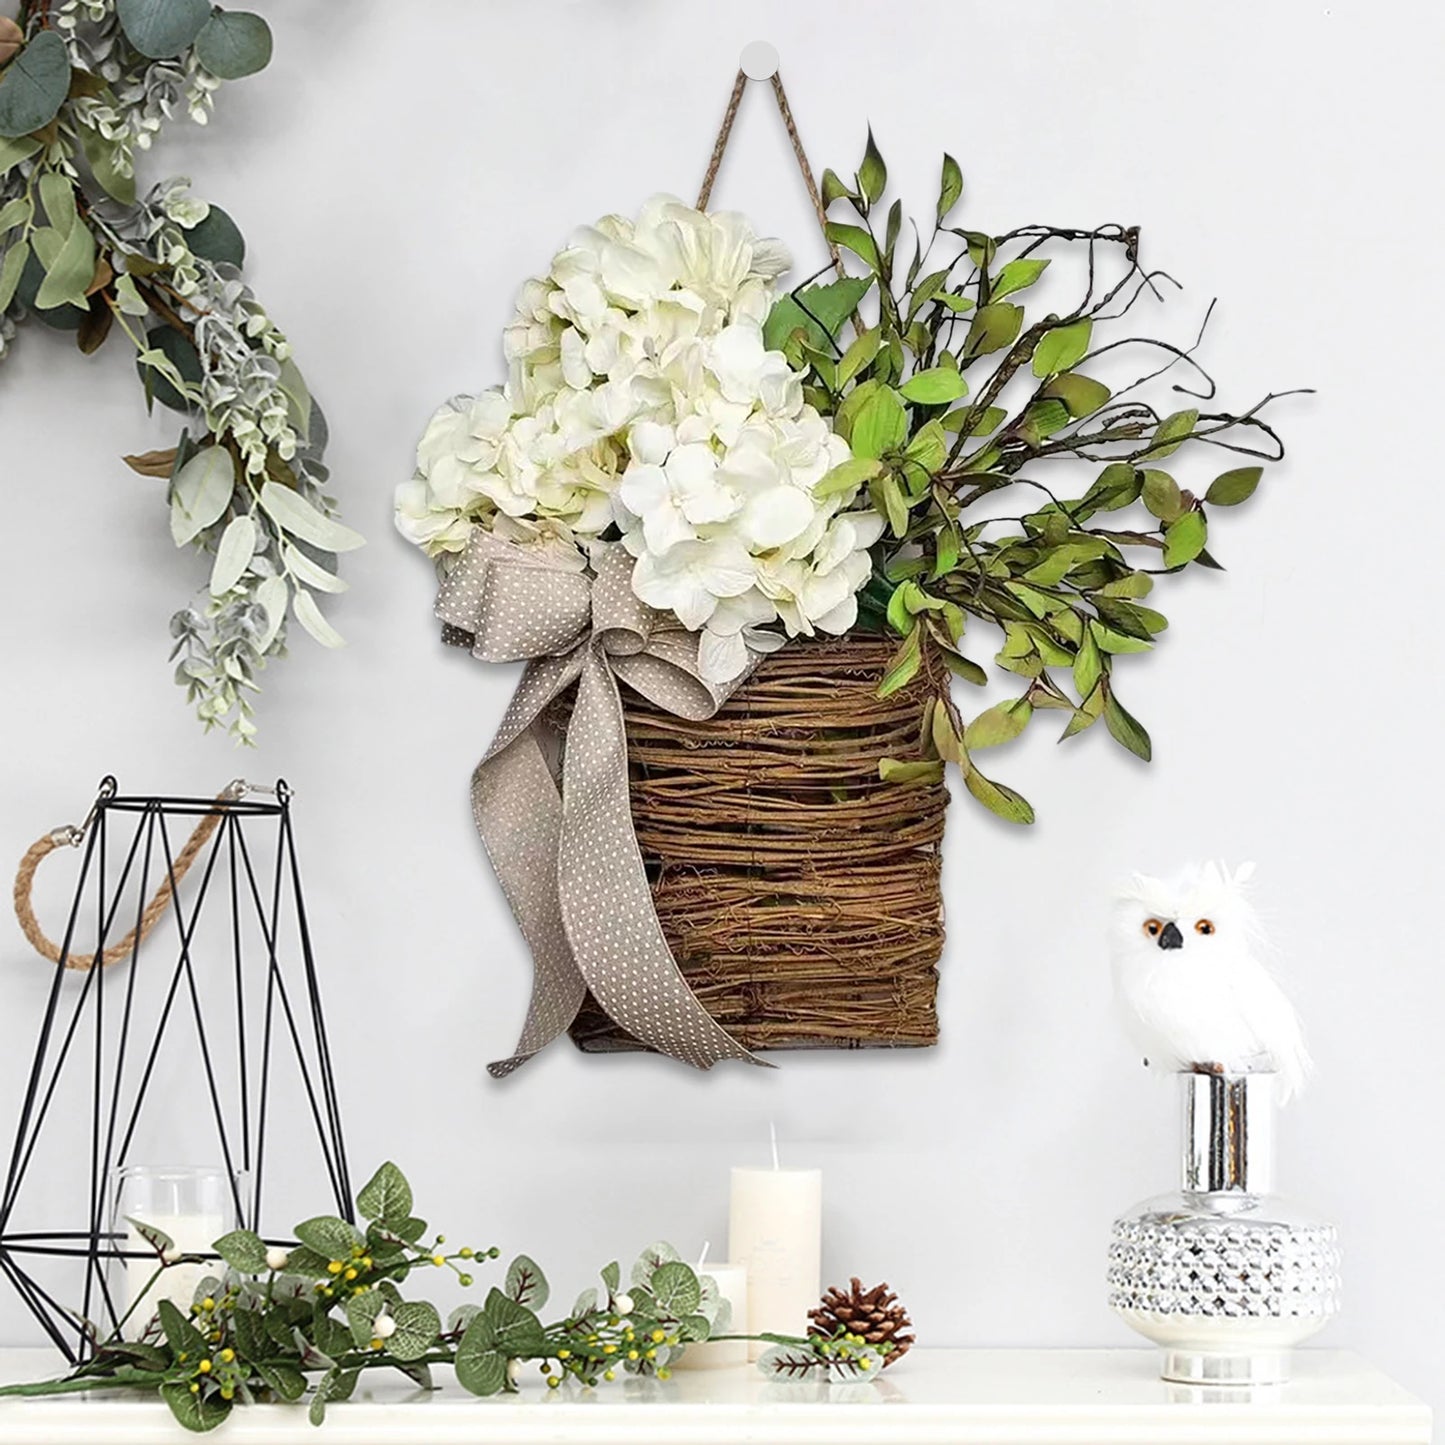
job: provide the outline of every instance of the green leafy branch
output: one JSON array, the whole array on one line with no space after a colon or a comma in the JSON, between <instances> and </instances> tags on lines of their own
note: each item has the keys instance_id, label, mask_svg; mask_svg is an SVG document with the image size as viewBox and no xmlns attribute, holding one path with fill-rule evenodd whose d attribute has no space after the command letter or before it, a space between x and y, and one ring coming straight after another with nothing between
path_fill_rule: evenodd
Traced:
<instances>
[{"instance_id":1,"label":"green leafy branch","mask_svg":"<svg viewBox=\"0 0 1445 1445\"><path fill-rule=\"evenodd\" d=\"M231 216L193 195L183 178L137 193L135 163L177 107L204 121L220 83L259 72L271 60L272 34L261 16L185 0L26 0L19 22L0 20L0 352L5 355L17 322L28 318L74 336L80 352L92 355L117 331L131 343L148 407L158 403L187 418L176 446L124 459L136 473L167 482L172 539L178 547L196 547L212 560L202 597L172 618L176 678L205 726L227 725L240 742L252 741L257 675L270 657L285 655L288 616L325 646L341 645L316 598L343 590L335 556L362 544L359 535L339 522L326 488L326 425L282 334L244 282L245 241Z\"/></svg>"},{"instance_id":2,"label":"green leafy branch","mask_svg":"<svg viewBox=\"0 0 1445 1445\"><path fill-rule=\"evenodd\" d=\"M104 1340L92 1329L92 1357L63 1379L0 1388L0 1396L46 1396L120 1387L158 1395L187 1430L206 1432L222 1424L237 1405L310 1398L310 1420L322 1424L329 1404L349 1398L365 1370L393 1369L430 1390L433 1365L453 1365L460 1386L480 1397L515 1391L524 1365L535 1364L551 1390L569 1383L591 1389L622 1374L665 1379L688 1346L705 1340L757 1338L771 1345L758 1364L770 1376L852 1379L878 1376L890 1349L842 1332L833 1338L731 1334L730 1306L711 1277L694 1270L666 1243L654 1244L637 1259L625 1287L616 1261L600 1270L600 1285L583 1290L563 1319L543 1323L551 1288L539 1264L524 1254L514 1259L481 1304L464 1304L443 1321L435 1304L406 1297L403 1290L415 1274L450 1269L464 1288L476 1283L472 1270L500 1256L496 1247L452 1249L415 1214L412 1188L399 1168L387 1162L356 1196L361 1227L337 1216L317 1216L296 1226L296 1243L282 1248L243 1228L214 1241L215 1258L177 1255L166 1233L132 1220L157 1258L153 1286L176 1264L210 1262L219 1272L201 1279L187 1312L164 1298L136 1341L123 1338L121 1326Z\"/></svg>"},{"instance_id":3,"label":"green leafy branch","mask_svg":"<svg viewBox=\"0 0 1445 1445\"><path fill-rule=\"evenodd\" d=\"M859 607L864 622L902 638L879 689L886 696L921 672L986 685L990 673L965 649L970 617L991 624L1003 635L992 664L1026 682L1021 693L964 721L944 684L921 717L922 762L882 761L882 776L901 783L935 780L954 761L974 797L1009 822L1031 823L1034 809L1018 792L985 776L973 760L978 752L1014 740L1040 709L1066 713L1062 739L1075 737L1101 719L1116 742L1145 761L1152 755L1150 735L1116 695L1115 660L1153 648L1168 619L1144 603L1158 575L1220 566L1209 551L1209 508L1239 505L1256 491L1265 463L1284 455L1280 437L1263 415L1276 393L1243 412L1209 409L1216 387L1196 356L1205 329L1187 346L1148 336L1106 333L1146 297L1161 300L1172 279L1140 264L1138 228L1112 225L1089 229L1033 225L994 236L948 223L964 192L960 167L945 155L929 242L913 227L909 261L901 201L882 209L888 170L870 132L862 163L850 184L826 170L821 193L831 214L846 206L852 218L827 222L828 239L860 261L865 274L806 284L776 302L764 338L804 371L805 395L849 441L854 455L819 484L823 491L864 485L889 527ZM1184 449L1224 449L1246 458L1192 491L1161 464ZM1075 278L1067 305L1029 310L1025 294L1060 281L1055 265ZM1173 371L1190 378L1172 388L1195 404L1165 410L1144 395L1149 384ZM1087 489L1068 488L1051 474L1059 461L1094 464ZM1111 385L1095 373L1133 357L1144 366Z\"/></svg>"}]
</instances>

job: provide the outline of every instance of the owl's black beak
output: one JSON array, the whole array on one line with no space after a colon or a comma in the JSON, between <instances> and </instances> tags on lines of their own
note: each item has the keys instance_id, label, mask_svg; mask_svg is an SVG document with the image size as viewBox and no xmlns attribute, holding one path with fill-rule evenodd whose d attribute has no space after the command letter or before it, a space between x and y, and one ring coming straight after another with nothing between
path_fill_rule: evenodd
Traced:
<instances>
[{"instance_id":1,"label":"owl's black beak","mask_svg":"<svg viewBox=\"0 0 1445 1445\"><path fill-rule=\"evenodd\" d=\"M1171 950L1182 948L1183 938L1174 921L1166 923L1157 940L1157 945L1160 949Z\"/></svg>"}]
</instances>

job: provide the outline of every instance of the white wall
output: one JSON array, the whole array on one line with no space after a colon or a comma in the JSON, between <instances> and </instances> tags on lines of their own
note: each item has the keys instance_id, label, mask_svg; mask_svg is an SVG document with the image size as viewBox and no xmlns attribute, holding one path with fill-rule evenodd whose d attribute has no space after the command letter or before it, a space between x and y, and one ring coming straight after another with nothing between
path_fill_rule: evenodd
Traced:
<instances>
[{"instance_id":1,"label":"white wall","mask_svg":"<svg viewBox=\"0 0 1445 1445\"><path fill-rule=\"evenodd\" d=\"M291 779L357 1170L393 1155L408 1166L435 1221L549 1261L564 1291L595 1266L660 1234L688 1247L725 1238L726 1166L759 1157L775 1119L789 1159L827 1169L826 1275L887 1276L912 1306L923 1338L933 1344L1129 1344L1102 1304L1102 1256L1113 1212L1173 1183L1172 1103L1140 1073L1110 1016L1101 933L1110 886L1123 872L1212 855L1254 859L1321 1066L1317 1085L1286 1121L1288 1187L1339 1220L1347 1250L1348 1308L1322 1342L1357 1347L1445 1407L1439 1045L1445 988L1438 962L1438 460L1429 447L1442 322L1434 114L1444 22L1426 3L955 6L943 0L706 5L675 0L398 6L272 0L278 57L268 73L225 90L209 131L179 127L154 164L185 173L238 218L252 246L250 273L330 413L337 491L372 543L348 565L353 590L333 612L352 646L325 656L304 637L267 679L261 749L247 757L197 730L168 678L165 620L203 570L169 546L160 486L127 473L118 454L169 443L171 418L147 422L121 350L88 361L31 327L4 369L3 716L0 726L0 857L79 813L105 770L136 791L212 790L236 773ZM1042 728L1009 758L1005 774L1040 806L1034 830L1010 831L961 802L951 816L942 1046L928 1053L792 1057L774 1074L735 1068L704 1078L649 1058L583 1059L561 1044L501 1087L482 1068L511 1048L530 968L471 829L465 787L514 681L437 644L427 564L390 530L390 498L424 418L443 396L500 379L499 332L517 287L574 224L698 182L741 43L761 35L775 43L816 165L856 165L868 118L911 203L926 212L944 147L962 160L970 224L1142 222L1149 256L1188 285L1173 314L1182 335L1211 296L1222 297L1208 355L1236 405L1277 387L1314 385L1319 395L1280 407L1292 450L1250 506L1219 521L1217 550L1231 570L1159 589L1174 626L1157 657L1128 665L1126 699L1156 737L1156 763L1138 767L1099 733L1057 751ZM761 89L750 96L715 197L792 240L809 269L821 256L776 117ZM0 1118L17 1101L43 973L14 929L0 931ZM28 1328L6 1298L0 1337L18 1342Z\"/></svg>"}]
</instances>

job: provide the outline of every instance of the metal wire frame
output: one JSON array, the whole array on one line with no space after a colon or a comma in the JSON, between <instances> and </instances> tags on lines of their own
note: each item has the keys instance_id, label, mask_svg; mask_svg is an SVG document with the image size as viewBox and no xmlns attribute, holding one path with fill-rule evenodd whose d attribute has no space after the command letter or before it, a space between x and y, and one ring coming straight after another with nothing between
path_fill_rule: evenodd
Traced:
<instances>
[{"instance_id":1,"label":"metal wire frame","mask_svg":"<svg viewBox=\"0 0 1445 1445\"><path fill-rule=\"evenodd\" d=\"M113 1298L110 1261L153 1257L128 1250L106 1216L110 1182L127 1159L172 1018L189 1013L194 1022L208 1099L238 1221L262 1234L268 1120L276 1056L289 1047L298 1069L326 1180L338 1214L352 1220L352 1189L291 820L291 789L278 781L274 800L119 796L111 778L105 780L84 838L84 856L19 1113L0 1200L0 1268L48 1336L73 1365L119 1328L125 1304ZM55 1231L12 1230L43 1131L70 1129L88 1136L89 1185L85 1217ZM158 1017L147 1022L136 1007L141 915L158 867L170 882L177 953ZM203 911L218 896L229 913L231 1016L223 1021L230 1040L213 1038L206 1019L192 946ZM94 909L95 957L131 924L121 920L130 887L134 892L134 939L128 957L107 968L97 963L79 977L65 966L80 935L88 897ZM191 872L194 883L182 896L169 822L218 813L221 820ZM31 1263L48 1257L84 1262L80 1299L66 1305L38 1278ZM247 1034L256 962L245 955L243 921L249 913L262 939L264 979L259 1039ZM62 1074L89 1066L89 1119L54 1113ZM278 820L274 865L267 874L259 866L244 825L266 817ZM282 932L288 913L295 929L301 978L288 983ZM232 1049L239 1107L227 1111L219 1076ZM144 1058L134 1091L126 1089L126 1061ZM113 847L120 859L118 880L106 886ZM137 818L127 843L122 815Z\"/></svg>"}]
</instances>

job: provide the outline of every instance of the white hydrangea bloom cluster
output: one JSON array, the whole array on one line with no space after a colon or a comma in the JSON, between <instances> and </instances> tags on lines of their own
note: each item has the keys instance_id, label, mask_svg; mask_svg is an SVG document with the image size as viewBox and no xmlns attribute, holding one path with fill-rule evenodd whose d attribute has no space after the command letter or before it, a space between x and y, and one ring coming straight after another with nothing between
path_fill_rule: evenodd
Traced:
<instances>
[{"instance_id":1,"label":"white hydrangea bloom cluster","mask_svg":"<svg viewBox=\"0 0 1445 1445\"><path fill-rule=\"evenodd\" d=\"M724 681L744 669L748 650L781 646L783 634L763 629L779 621L788 635L846 631L856 619L856 593L871 573L868 549L881 535L883 520L871 510L852 510L856 487L819 497L818 483L850 455L847 444L803 398L800 380L781 353L765 349L762 327L789 259L779 243L759 238L739 214L699 212L670 197L656 197L632 220L613 215L577 232L543 278L527 281L505 340L509 380L475 398L457 397L435 413L419 445L417 473L396 492L396 520L403 534L437 558L460 551L478 524L513 540L559 539L582 548L617 536L636 560L632 586L641 599L703 634L700 654L705 676Z\"/></svg>"}]
</instances>

